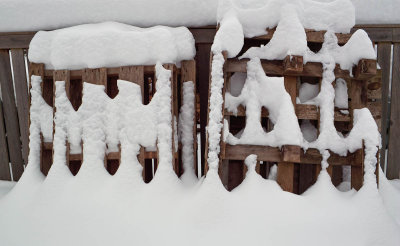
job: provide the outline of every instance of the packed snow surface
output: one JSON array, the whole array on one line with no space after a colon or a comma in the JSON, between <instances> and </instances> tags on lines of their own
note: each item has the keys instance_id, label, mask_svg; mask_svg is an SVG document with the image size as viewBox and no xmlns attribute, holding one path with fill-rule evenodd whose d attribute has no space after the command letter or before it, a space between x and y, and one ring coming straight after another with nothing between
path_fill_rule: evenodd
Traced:
<instances>
[{"instance_id":1,"label":"packed snow surface","mask_svg":"<svg viewBox=\"0 0 400 246\"><path fill-rule=\"evenodd\" d=\"M114 22L105 22L105 23L81 25L49 32L43 31L37 32L30 44L29 53L29 61L37 63L44 63L48 69L74 69L108 67L114 67L128 65L153 65L157 62L168 63L177 63L183 60L189 60L193 59L196 53L194 43L194 39L190 31L184 27L180 27L174 28L162 26L157 26L149 28L141 28Z\"/></svg>"},{"instance_id":2,"label":"packed snow surface","mask_svg":"<svg viewBox=\"0 0 400 246\"><path fill-rule=\"evenodd\" d=\"M16 183L15 182L7 181L0 180L0 199L4 196L14 187Z\"/></svg>"},{"instance_id":3,"label":"packed snow surface","mask_svg":"<svg viewBox=\"0 0 400 246\"><path fill-rule=\"evenodd\" d=\"M213 25L217 24L218 0L171 0L167 1L161 0L123 0L116 2L112 0L38 0L34 1L22 0L2 0L0 4L0 32L49 30L81 24L109 21L116 21L142 27L159 25L197 27L202 26ZM391 24L400 23L400 18L396 11L400 8L400 2L396 0L351 0L354 6L349 6L349 1L341 6L344 2L335 0L308 0L295 3L303 13L316 14L314 18L306 20L310 25L327 25L327 22L318 23L321 17L326 21L333 17L332 11L345 10L340 15L341 19L334 19L332 23L338 23L349 18L346 14L350 13L356 20L356 24ZM268 0L234 0L235 5L245 13L249 8L248 12L256 12L276 10L278 1ZM271 23L274 21L268 21L266 16L261 18L262 22ZM322 7L328 10L318 12ZM345 7L350 7L354 10L350 11ZM273 12L267 15L277 16Z\"/></svg>"}]
</instances>

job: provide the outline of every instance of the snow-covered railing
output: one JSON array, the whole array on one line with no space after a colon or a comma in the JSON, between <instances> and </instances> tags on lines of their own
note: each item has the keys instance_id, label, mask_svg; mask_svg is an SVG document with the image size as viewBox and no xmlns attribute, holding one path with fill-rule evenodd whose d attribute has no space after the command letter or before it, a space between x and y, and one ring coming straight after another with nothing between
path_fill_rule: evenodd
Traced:
<instances>
[{"instance_id":1,"label":"snow-covered railing","mask_svg":"<svg viewBox=\"0 0 400 246\"><path fill-rule=\"evenodd\" d=\"M50 108L50 114L55 111L55 133L57 137L57 129L64 131L60 136L66 135L65 154L60 156L60 146L57 151L52 139L53 133L52 126L52 115L45 117L51 120L50 124L42 124L48 128L41 128L40 155L40 169L46 175L54 163L58 164L64 160L73 175L78 173L85 158L91 151L85 150L85 133L81 133L85 126L86 111L89 115L92 107L95 111L97 106L90 106L95 98L106 113L100 120L105 122L96 127L105 127L104 134L105 141L104 164L105 169L112 175L116 173L123 158L124 145L121 133L121 121L129 121L131 126L124 134L133 136L140 146L138 150L138 161L143 168L143 178L147 183L151 180L160 162L172 163L175 172L179 177L186 169L189 176L194 176L197 165L195 135L195 119L194 115L195 99L195 60L182 61L179 68L173 64L164 64L165 69L153 65L139 66L127 66L106 68L71 70L56 70L46 69L44 64L30 63L30 76L40 78L42 92L40 98L43 98L42 108ZM159 81L170 81L169 91L171 119L171 161L165 161L165 147L161 146L164 150L164 159L160 156L160 138L164 134L158 135L157 125L162 127L158 116L162 111L161 92L157 93L162 87L165 92ZM181 120L178 128L178 106L188 108L192 107ZM178 148L183 148L183 159L178 153ZM178 144L178 130L180 132L182 144ZM63 99L65 103L58 102L60 108L57 108L57 101ZM178 96L182 98L181 105L178 105ZM67 123L59 119L64 117L68 118ZM62 81L63 86L58 88L58 81ZM94 143L88 145L89 150ZM131 87L134 83L138 87ZM187 115L191 111L193 115ZM93 94L96 90L100 92ZM182 87L182 91L177 90ZM127 83L122 81L131 81Z\"/></svg>"},{"instance_id":2,"label":"snow-covered railing","mask_svg":"<svg viewBox=\"0 0 400 246\"><path fill-rule=\"evenodd\" d=\"M249 23L243 16L251 18L247 12L233 8L225 10L220 17L220 25L214 40L212 51L212 67L209 100L208 151L208 164L213 175L218 172L229 190L238 185L243 177L243 164L239 170L234 171L242 174L232 176L230 171L234 165L228 164L243 160L252 153L258 155L258 161L278 163L277 181L284 190L299 193L298 183L299 164L319 164L314 174L327 169L334 180L335 173L339 173L339 183L342 179L342 165L351 165L351 186L357 189L361 188L364 176L370 180L371 168L376 166L377 159L370 156L375 156L380 146L380 136L374 121L369 111L363 108L367 106L367 80L375 76L377 68L376 57L372 44L365 32L360 30L352 34L338 34L331 31L321 31L305 30L303 26L308 25L293 5L288 4L280 9L280 17L275 28L266 35L254 37L254 32L261 33L261 24L256 21ZM316 85L315 95L302 102L299 98L301 93L305 94L306 81ZM244 37L252 38L253 44L262 41L268 41L259 47L252 47L244 42ZM221 54L226 54L227 58L223 59ZM300 169L308 170L300 165Z\"/></svg>"}]
</instances>

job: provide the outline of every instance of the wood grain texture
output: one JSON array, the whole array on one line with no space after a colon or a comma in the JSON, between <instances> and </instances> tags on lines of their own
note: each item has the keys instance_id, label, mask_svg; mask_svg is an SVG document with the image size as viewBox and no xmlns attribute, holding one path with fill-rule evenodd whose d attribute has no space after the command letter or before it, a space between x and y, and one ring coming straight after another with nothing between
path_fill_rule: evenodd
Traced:
<instances>
[{"instance_id":1,"label":"wood grain texture","mask_svg":"<svg viewBox=\"0 0 400 246\"><path fill-rule=\"evenodd\" d=\"M12 77L11 72L11 68L9 52L8 50L0 50L0 81L3 104L3 111L7 136L7 140L10 160L12 166L13 180L18 181L24 171L23 162L24 164L21 150L22 149L20 137L20 130L18 122L18 117L14 94L14 89Z\"/></svg>"},{"instance_id":2,"label":"wood grain texture","mask_svg":"<svg viewBox=\"0 0 400 246\"><path fill-rule=\"evenodd\" d=\"M391 103L390 126L390 130L388 154L388 159L386 172L388 179L398 179L400 176L400 157L399 153L400 147L400 92L400 43L395 43L393 49L393 64L392 73L391 96Z\"/></svg>"},{"instance_id":3,"label":"wood grain texture","mask_svg":"<svg viewBox=\"0 0 400 246\"><path fill-rule=\"evenodd\" d=\"M22 153L25 166L28 162L29 146L29 105L28 86L26 74L25 64L24 49L12 49L11 51L13 72L14 76L14 85L16 97L18 115L22 146Z\"/></svg>"},{"instance_id":4,"label":"wood grain texture","mask_svg":"<svg viewBox=\"0 0 400 246\"><path fill-rule=\"evenodd\" d=\"M382 141L382 145L380 161L383 171L385 167L386 151L388 144L388 135L387 130L389 123L388 119L389 111L388 97L390 84L391 54L391 43L378 43L378 52L377 56L378 62L382 70L382 85L381 89L382 93L382 112L381 129L383 129L381 132Z\"/></svg>"},{"instance_id":5,"label":"wood grain texture","mask_svg":"<svg viewBox=\"0 0 400 246\"><path fill-rule=\"evenodd\" d=\"M11 175L9 165L9 159L7 141L5 127L4 123L3 106L1 98L0 101L0 180L11 180Z\"/></svg>"}]
</instances>

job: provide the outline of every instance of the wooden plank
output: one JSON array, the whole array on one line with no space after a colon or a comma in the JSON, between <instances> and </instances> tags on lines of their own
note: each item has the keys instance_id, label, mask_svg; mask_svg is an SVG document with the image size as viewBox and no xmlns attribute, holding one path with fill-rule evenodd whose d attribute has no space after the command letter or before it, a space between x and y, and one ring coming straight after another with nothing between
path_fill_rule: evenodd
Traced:
<instances>
[{"instance_id":1,"label":"wooden plank","mask_svg":"<svg viewBox=\"0 0 400 246\"><path fill-rule=\"evenodd\" d=\"M294 162L299 163L301 160L300 155L301 157L300 151L301 153L301 148L300 146L290 145L286 145L282 146L282 153L283 157L282 158L283 162Z\"/></svg>"},{"instance_id":2,"label":"wooden plank","mask_svg":"<svg viewBox=\"0 0 400 246\"><path fill-rule=\"evenodd\" d=\"M15 32L11 33L9 32L7 33L0 33L0 49L12 49L29 48L30 41L31 41L35 33L36 32Z\"/></svg>"},{"instance_id":3,"label":"wooden plank","mask_svg":"<svg viewBox=\"0 0 400 246\"><path fill-rule=\"evenodd\" d=\"M105 86L105 90L107 87L107 70L106 68L102 68L90 69L88 68L83 70L82 77L83 82L91 83L94 84L101 85Z\"/></svg>"},{"instance_id":4,"label":"wooden plank","mask_svg":"<svg viewBox=\"0 0 400 246\"><path fill-rule=\"evenodd\" d=\"M294 182L295 168L295 164L290 162L286 163L284 162L280 162L282 163L278 163L277 182L281 187L284 191L291 192L293 193L295 191Z\"/></svg>"},{"instance_id":5,"label":"wooden plank","mask_svg":"<svg viewBox=\"0 0 400 246\"><path fill-rule=\"evenodd\" d=\"M14 85L16 97L18 116L20 130L21 136L22 148L22 152L24 163L26 164L28 163L29 143L29 104L28 89L26 73L24 52L23 49L11 49L12 60L12 64L14 77Z\"/></svg>"},{"instance_id":6,"label":"wooden plank","mask_svg":"<svg viewBox=\"0 0 400 246\"><path fill-rule=\"evenodd\" d=\"M199 94L200 102L200 132L201 154L200 152L201 160L201 176L204 175L205 165L206 159L205 161L206 151L206 133L208 106L209 79L210 69L210 56L211 44L197 44L196 65L197 77L198 85L197 83Z\"/></svg>"},{"instance_id":7,"label":"wooden plank","mask_svg":"<svg viewBox=\"0 0 400 246\"><path fill-rule=\"evenodd\" d=\"M284 71L284 62L281 60L265 60L261 60L261 64L266 74L271 76L280 75L280 76L287 75L293 75L293 71ZM305 64L304 63L302 72L297 72L296 75L300 76L313 77L317 77L322 78L323 69L322 68L322 64L317 62L309 62ZM245 59L229 58L226 64L226 72L230 73L239 72L243 72L243 73L247 72L247 63L250 59ZM351 79L350 73L346 70L342 70L337 63L334 71L336 79L337 78ZM366 73L362 75L366 78L370 78L367 76L372 76L371 74ZM363 60L360 61L363 63Z\"/></svg>"},{"instance_id":8,"label":"wooden plank","mask_svg":"<svg viewBox=\"0 0 400 246\"><path fill-rule=\"evenodd\" d=\"M382 70L382 88L381 86L382 94L382 117L381 126L382 148L380 154L381 154L380 161L382 170L385 170L385 166L386 152L388 140L388 134L387 130L389 125L388 118L389 112L388 97L390 85L390 80L391 58L391 43L378 43L378 55L377 53L378 62Z\"/></svg>"},{"instance_id":9,"label":"wooden plank","mask_svg":"<svg viewBox=\"0 0 400 246\"><path fill-rule=\"evenodd\" d=\"M23 163L23 159L21 150L22 148L20 138L20 132L18 122L18 118L17 111L14 94L14 89L12 77L11 72L11 67L9 54L8 50L0 49L0 82L3 104L3 111L5 122L7 137L10 161L12 166L13 180L18 181L22 174L24 170Z\"/></svg>"},{"instance_id":10,"label":"wooden plank","mask_svg":"<svg viewBox=\"0 0 400 246\"><path fill-rule=\"evenodd\" d=\"M286 56L284 60L283 61L284 70L284 74L290 75L294 75L301 74L303 71L303 57L301 56Z\"/></svg>"},{"instance_id":11,"label":"wooden plank","mask_svg":"<svg viewBox=\"0 0 400 246\"><path fill-rule=\"evenodd\" d=\"M183 90L183 83L188 81L192 81L194 85L194 92L193 90L194 96L194 111L195 113L196 114L196 107L197 103L196 96L196 64L195 60L191 60L187 61L182 61L181 64L181 84L182 82L181 90ZM197 122L196 115L195 115L194 114L193 122L194 120L193 129L193 153L194 163L193 163L196 177L198 175L197 150Z\"/></svg>"},{"instance_id":12,"label":"wooden plank","mask_svg":"<svg viewBox=\"0 0 400 246\"><path fill-rule=\"evenodd\" d=\"M214 26L210 26L212 27L204 28L189 28L189 30L192 34L195 40L195 43L198 44L212 44L216 33L216 27Z\"/></svg>"},{"instance_id":13,"label":"wooden plank","mask_svg":"<svg viewBox=\"0 0 400 246\"><path fill-rule=\"evenodd\" d=\"M389 179L398 179L400 176L400 157L398 152L400 149L400 91L400 43L395 43L393 49L393 61L392 74L391 97L391 103L390 126L389 138L388 153L386 174Z\"/></svg>"},{"instance_id":14,"label":"wooden plank","mask_svg":"<svg viewBox=\"0 0 400 246\"><path fill-rule=\"evenodd\" d=\"M372 41L377 42L391 42L393 39L393 28L385 25L381 26L373 25L364 26L360 25L353 28L351 32L353 33L358 29L362 29L367 32L368 35Z\"/></svg>"},{"instance_id":15,"label":"wooden plank","mask_svg":"<svg viewBox=\"0 0 400 246\"><path fill-rule=\"evenodd\" d=\"M351 98L350 105L350 112L353 120L353 114L355 109L359 109L363 108L367 106L367 91L366 84L362 81L356 80L352 80L351 85L349 89L349 97ZM363 183L364 169L363 165L364 161L363 149L356 151L353 165L351 167L351 187L356 189L356 190L360 189Z\"/></svg>"},{"instance_id":16,"label":"wooden plank","mask_svg":"<svg viewBox=\"0 0 400 246\"><path fill-rule=\"evenodd\" d=\"M361 60L360 60L357 66L353 67L353 73L356 79L359 80L366 80L375 76L377 72L377 64L376 60L368 59L363 59Z\"/></svg>"},{"instance_id":17,"label":"wooden plank","mask_svg":"<svg viewBox=\"0 0 400 246\"><path fill-rule=\"evenodd\" d=\"M354 155L353 165L351 167L351 187L357 190L358 190L362 187L363 183L364 167L364 146L363 148L356 151Z\"/></svg>"},{"instance_id":18,"label":"wooden plank","mask_svg":"<svg viewBox=\"0 0 400 246\"><path fill-rule=\"evenodd\" d=\"M305 29L307 40L308 42L323 43L324 41L324 36L326 32L327 31L318 31L310 29ZM270 40L275 32L277 28L273 28L271 29L267 29L267 34L254 37L254 39L263 40ZM338 39L338 43L341 44L345 44L350 39L351 35L352 34L348 34L336 33L336 35Z\"/></svg>"},{"instance_id":19,"label":"wooden plank","mask_svg":"<svg viewBox=\"0 0 400 246\"><path fill-rule=\"evenodd\" d=\"M288 146L283 148L283 158L282 158L284 162L278 162L277 181L283 190L290 192L294 192L298 188L295 185L295 166L294 161L300 161L300 146ZM297 83L297 77L293 76L284 76L284 85L286 90L289 94L291 98L292 103L295 107L296 103ZM292 70L296 70L295 68Z\"/></svg>"},{"instance_id":20,"label":"wooden plank","mask_svg":"<svg viewBox=\"0 0 400 246\"><path fill-rule=\"evenodd\" d=\"M123 66L125 67L120 67L119 75L119 79L129 81L134 83L140 86L141 90L142 100L143 105L144 103L144 67L142 66ZM141 146L140 149L139 153L138 158L139 163L142 165L143 169L143 173L142 173L144 178L148 177L150 172L152 173L152 170L145 166L145 151L143 146Z\"/></svg>"},{"instance_id":21,"label":"wooden plank","mask_svg":"<svg viewBox=\"0 0 400 246\"><path fill-rule=\"evenodd\" d=\"M6 134L4 122L3 107L2 101L0 98L0 180L11 180L11 176L9 164L9 158Z\"/></svg>"}]
</instances>

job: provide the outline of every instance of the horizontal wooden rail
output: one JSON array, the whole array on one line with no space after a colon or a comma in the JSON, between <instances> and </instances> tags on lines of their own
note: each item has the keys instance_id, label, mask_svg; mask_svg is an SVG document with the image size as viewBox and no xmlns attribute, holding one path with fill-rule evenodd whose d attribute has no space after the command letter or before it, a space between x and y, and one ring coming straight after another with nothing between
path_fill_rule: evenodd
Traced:
<instances>
[{"instance_id":1,"label":"horizontal wooden rail","mask_svg":"<svg viewBox=\"0 0 400 246\"><path fill-rule=\"evenodd\" d=\"M285 60L268 60L262 59L261 64L264 70L267 75L282 76L287 75L291 75L322 78L323 72L323 67L321 63L317 62L308 62L295 70L289 68L293 67L293 64L287 65L287 60L294 60L287 57ZM350 72L346 70L341 69L337 63L334 72L336 78L351 79L356 79L365 80L372 77L376 75L376 60L364 59L360 60L358 65L353 68L354 78L350 76ZM242 59L232 58L227 60L226 65L226 72L230 73L239 72L247 73L247 62L250 60L246 58Z\"/></svg>"},{"instance_id":2,"label":"horizontal wooden rail","mask_svg":"<svg viewBox=\"0 0 400 246\"><path fill-rule=\"evenodd\" d=\"M257 161L278 162L292 162L294 161L284 159L285 146L283 146L281 150L277 147L264 146L254 145L232 145L226 144L225 149L225 153L223 153L223 159L230 160L244 160L248 155L253 154L257 155ZM348 153L347 156L341 156L334 153L330 151L331 155L328 160L329 165L347 165L358 166L362 164L359 162L355 162L354 159L355 154L359 152L358 150L354 153ZM300 155L300 160L295 163L308 164L321 164L322 158L320 152L316 149L308 149L305 153L302 148L299 153Z\"/></svg>"},{"instance_id":3,"label":"horizontal wooden rail","mask_svg":"<svg viewBox=\"0 0 400 246\"><path fill-rule=\"evenodd\" d=\"M317 31L310 29L305 29L306 34L308 43L309 42L322 43L324 42L324 36L326 32L327 31ZM271 40L276 30L276 28L272 28L274 29L267 29L267 34L254 37L253 38L253 39L264 40ZM336 33L336 37L338 38L338 43L341 44L345 44L350 38L352 34L351 33L345 34L340 33Z\"/></svg>"},{"instance_id":4,"label":"horizontal wooden rail","mask_svg":"<svg viewBox=\"0 0 400 246\"><path fill-rule=\"evenodd\" d=\"M313 105L301 104L296 104L296 114L298 119L314 120L318 120L319 118L319 114L317 106ZM342 114L339 110L335 110L334 117L335 117L335 121L340 122L350 122L351 118L349 114ZM235 114L231 112L226 109L224 115L231 116L246 116L245 109L241 104L237 109L237 113ZM264 108L262 108L261 115L261 117L268 117L268 112L269 111Z\"/></svg>"}]
</instances>

